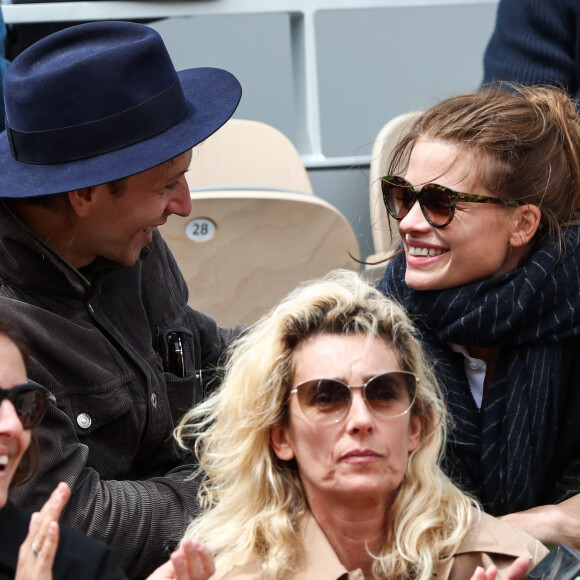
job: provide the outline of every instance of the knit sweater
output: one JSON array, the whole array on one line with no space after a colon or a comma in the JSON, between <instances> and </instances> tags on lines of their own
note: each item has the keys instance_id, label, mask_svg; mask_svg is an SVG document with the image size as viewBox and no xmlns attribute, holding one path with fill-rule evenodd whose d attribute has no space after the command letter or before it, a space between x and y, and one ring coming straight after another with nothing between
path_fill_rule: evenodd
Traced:
<instances>
[{"instance_id":1,"label":"knit sweater","mask_svg":"<svg viewBox=\"0 0 580 580\"><path fill-rule=\"evenodd\" d=\"M496 26L485 53L484 60L484 83L494 80L502 80L530 84L548 84L560 86L568 90L572 97L580 98L580 1L573 0L500 0L497 13Z\"/></svg>"}]
</instances>

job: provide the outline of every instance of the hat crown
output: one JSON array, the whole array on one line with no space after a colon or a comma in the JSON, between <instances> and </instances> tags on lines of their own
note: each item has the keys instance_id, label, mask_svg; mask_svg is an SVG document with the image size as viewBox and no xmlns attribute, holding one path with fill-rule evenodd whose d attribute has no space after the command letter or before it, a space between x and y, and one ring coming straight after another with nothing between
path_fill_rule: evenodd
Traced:
<instances>
[{"instance_id":1,"label":"hat crown","mask_svg":"<svg viewBox=\"0 0 580 580\"><path fill-rule=\"evenodd\" d=\"M241 87L234 75L222 69L207 67L194 68L176 72L160 35L150 27L138 23L106 21L73 26L40 40L20 54L8 68L5 80L6 130L0 134L0 197L20 198L65 192L106 183L145 171L179 155L203 141L221 127L235 111L241 96Z\"/></svg>"},{"instance_id":2,"label":"hat crown","mask_svg":"<svg viewBox=\"0 0 580 580\"><path fill-rule=\"evenodd\" d=\"M9 126L17 131L34 132L59 129L93 122L113 116L141 105L180 81L160 35L150 27L128 22L96 22L70 28L40 40L18 56L8 69L5 79L6 119Z\"/></svg>"}]
</instances>

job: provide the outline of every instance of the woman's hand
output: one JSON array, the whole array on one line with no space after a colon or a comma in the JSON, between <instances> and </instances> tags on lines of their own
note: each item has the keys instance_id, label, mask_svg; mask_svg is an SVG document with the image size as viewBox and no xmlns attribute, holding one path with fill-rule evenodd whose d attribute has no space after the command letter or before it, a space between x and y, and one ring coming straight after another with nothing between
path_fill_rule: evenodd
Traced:
<instances>
[{"instance_id":1,"label":"woman's hand","mask_svg":"<svg viewBox=\"0 0 580 580\"><path fill-rule=\"evenodd\" d=\"M15 580L28 580L32 578L36 580L52 580L52 568L58 545L59 535L59 529L58 520L70 496L71 491L66 483L60 482L40 511L32 515L28 534L21 546L19 552Z\"/></svg>"},{"instance_id":2,"label":"woman's hand","mask_svg":"<svg viewBox=\"0 0 580 580\"><path fill-rule=\"evenodd\" d=\"M146 580L206 580L212 576L215 570L213 558L208 548L202 543L197 540L187 539L183 541L182 546L172 553L169 561L153 572Z\"/></svg>"},{"instance_id":3,"label":"woman's hand","mask_svg":"<svg viewBox=\"0 0 580 580\"><path fill-rule=\"evenodd\" d=\"M59 534L58 520L72 492L66 483L60 482L40 511L32 515L28 534L20 547L15 580L52 580L52 568L58 546ZM211 577L215 570L213 558L208 548L197 540L186 539L180 548L174 551L168 561L149 576L147 580L206 580Z\"/></svg>"},{"instance_id":4,"label":"woman's hand","mask_svg":"<svg viewBox=\"0 0 580 580\"><path fill-rule=\"evenodd\" d=\"M522 580L525 578L529 565L529 558L522 556L517 558L507 571L507 576L505 576L505 580ZM471 580L495 580L498 571L495 565L491 565L486 571L482 567L478 567L471 578Z\"/></svg>"},{"instance_id":5,"label":"woman's hand","mask_svg":"<svg viewBox=\"0 0 580 580\"><path fill-rule=\"evenodd\" d=\"M556 544L563 543L580 553L580 495L576 495L558 504L538 506L525 511L513 513L500 517L505 521L526 532L545 544Z\"/></svg>"}]
</instances>

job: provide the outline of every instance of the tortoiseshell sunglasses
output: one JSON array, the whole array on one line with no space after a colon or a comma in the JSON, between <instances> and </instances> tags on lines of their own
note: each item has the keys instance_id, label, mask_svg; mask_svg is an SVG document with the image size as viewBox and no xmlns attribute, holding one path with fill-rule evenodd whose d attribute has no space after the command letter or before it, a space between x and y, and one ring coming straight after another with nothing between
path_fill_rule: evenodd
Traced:
<instances>
[{"instance_id":1,"label":"tortoiseshell sunglasses","mask_svg":"<svg viewBox=\"0 0 580 580\"><path fill-rule=\"evenodd\" d=\"M394 219L401 220L406 216L417 200L426 220L433 226L437 228L442 228L446 226L452 221L455 211L458 202L484 203L491 204L501 204L507 207L516 207L518 203L510 200L506 200L495 197L457 192L445 186L433 183L426 184L418 191L413 189L412 185L404 178L397 176L383 176L381 180L383 199L387 211Z\"/></svg>"}]
</instances>

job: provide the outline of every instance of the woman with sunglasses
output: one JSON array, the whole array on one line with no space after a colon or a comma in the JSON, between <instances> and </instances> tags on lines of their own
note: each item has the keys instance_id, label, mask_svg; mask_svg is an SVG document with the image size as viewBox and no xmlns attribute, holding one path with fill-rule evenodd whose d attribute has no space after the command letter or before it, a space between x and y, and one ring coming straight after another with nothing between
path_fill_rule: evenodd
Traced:
<instances>
[{"instance_id":1,"label":"woman with sunglasses","mask_svg":"<svg viewBox=\"0 0 580 580\"><path fill-rule=\"evenodd\" d=\"M378 288L404 305L418 324L424 346L433 361L454 421L447 445L446 471L461 487L474 495L492 515L506 515L507 519L547 543L562 542L580 549L580 338L580 256L579 233L580 185L580 126L575 106L564 92L552 88L504 85L447 99L420 114L396 148L382 185L386 210L397 222L402 241L402 251L392 259Z\"/></svg>"},{"instance_id":2,"label":"woman with sunglasses","mask_svg":"<svg viewBox=\"0 0 580 580\"><path fill-rule=\"evenodd\" d=\"M60 579L65 580L92 579L113 580L126 578L123 572L114 564L110 550L105 544L89 538L77 531L64 526L59 530L58 520L70 494L70 488L64 483L60 484L40 511L32 516L9 501L9 491L32 475L40 458L40 451L35 438L34 429L42 419L50 394L46 389L27 380L28 349L25 340L18 329L0 316L0 580L45 580ZM169 561L154 572L147 580L206 580L213 570L211 555L200 542L190 542L174 552Z\"/></svg>"},{"instance_id":3,"label":"woman with sunglasses","mask_svg":"<svg viewBox=\"0 0 580 580\"><path fill-rule=\"evenodd\" d=\"M190 525L185 537L201 539L216 556L216 579L256 580L264 578L292 580L353 578L426 579L493 579L499 566L505 579L518 580L547 550L525 533L480 512L474 502L459 491L437 466L445 428L445 411L436 382L404 310L351 272L335 272L318 282L304 284L238 339L226 367L225 379L217 393L188 413L176 431L182 446L195 442L202 478L201 499L207 510Z\"/></svg>"}]
</instances>

